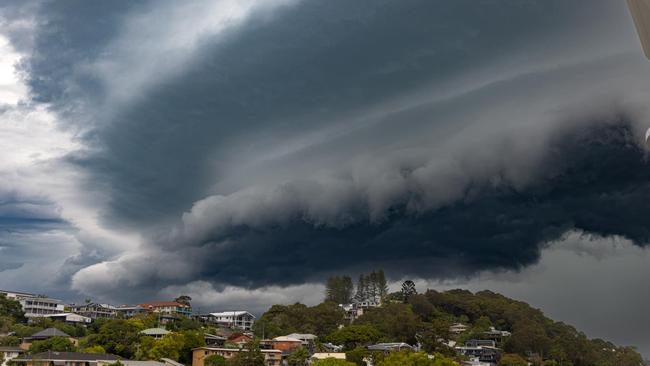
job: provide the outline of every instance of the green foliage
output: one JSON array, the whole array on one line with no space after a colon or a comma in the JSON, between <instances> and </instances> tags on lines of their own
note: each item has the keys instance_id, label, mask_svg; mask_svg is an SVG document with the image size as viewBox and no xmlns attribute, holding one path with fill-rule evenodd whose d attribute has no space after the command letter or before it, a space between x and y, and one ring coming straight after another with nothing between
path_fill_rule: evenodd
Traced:
<instances>
[{"instance_id":1,"label":"green foliage","mask_svg":"<svg viewBox=\"0 0 650 366\"><path fill-rule=\"evenodd\" d=\"M370 325L379 331L385 340L393 342L404 342L414 344L417 342L415 335L424 328L424 324L413 312L410 306L406 304L401 304L391 303L378 308L369 309L360 317L355 322L356 325Z\"/></svg>"},{"instance_id":2,"label":"green foliage","mask_svg":"<svg viewBox=\"0 0 650 366\"><path fill-rule=\"evenodd\" d=\"M359 347L354 349L347 352L346 353L346 359L351 362L359 366L366 366L366 362L364 360L369 354L368 350L363 347Z\"/></svg>"},{"instance_id":3,"label":"green foliage","mask_svg":"<svg viewBox=\"0 0 650 366\"><path fill-rule=\"evenodd\" d=\"M132 358L136 352L141 337L140 333L144 328L142 322L136 319L125 320L121 319L114 319L105 321L97 333L89 336L86 342L88 346L98 345L103 347L107 352L121 356L128 359Z\"/></svg>"},{"instance_id":4,"label":"green foliage","mask_svg":"<svg viewBox=\"0 0 650 366\"><path fill-rule=\"evenodd\" d=\"M414 282L410 280L407 280L402 283L401 289L402 299L404 303L408 303L411 296L417 295L417 291Z\"/></svg>"},{"instance_id":5,"label":"green foliage","mask_svg":"<svg viewBox=\"0 0 650 366\"><path fill-rule=\"evenodd\" d=\"M15 324L11 327L11 331L15 333L17 337L27 337L32 335L38 332L43 330L44 328L32 326L30 326L22 324Z\"/></svg>"},{"instance_id":6,"label":"green foliage","mask_svg":"<svg viewBox=\"0 0 650 366\"><path fill-rule=\"evenodd\" d=\"M633 349L626 347L617 347L611 343L596 339L591 341L582 333L563 323L553 321L545 316L541 311L526 304L489 291L483 291L475 294L465 290L455 290L440 292L430 290L425 293L426 298L439 310L456 317L459 321L472 324L475 331L487 325L487 318L496 328L512 331L512 336L507 339L503 345L504 352L522 355L539 354L562 365L583 366L638 366L642 357Z\"/></svg>"},{"instance_id":7,"label":"green foliage","mask_svg":"<svg viewBox=\"0 0 650 366\"><path fill-rule=\"evenodd\" d=\"M155 341L148 353L149 358L154 360L158 360L162 358L169 358L178 361L180 357L184 344L184 338L181 334L177 333L170 333L159 339Z\"/></svg>"},{"instance_id":8,"label":"green foliage","mask_svg":"<svg viewBox=\"0 0 650 366\"><path fill-rule=\"evenodd\" d=\"M304 347L300 347L289 355L287 358L287 362L288 366L307 366L310 355L308 351Z\"/></svg>"},{"instance_id":9,"label":"green foliage","mask_svg":"<svg viewBox=\"0 0 650 366\"><path fill-rule=\"evenodd\" d=\"M346 304L351 302L354 289L354 286L352 280L349 276L333 276L328 279L326 286L326 292L325 301L333 302L337 304Z\"/></svg>"},{"instance_id":10,"label":"green foliage","mask_svg":"<svg viewBox=\"0 0 650 366\"><path fill-rule=\"evenodd\" d=\"M311 366L354 366L358 364L345 360L343 360L331 358L326 358L328 359L318 360L311 364L313 365Z\"/></svg>"},{"instance_id":11,"label":"green foliage","mask_svg":"<svg viewBox=\"0 0 650 366\"><path fill-rule=\"evenodd\" d=\"M287 306L281 305L274 305L255 323L254 328L255 335L261 337L263 333L266 338L271 338L292 333L310 333L321 337L326 335L337 329L339 325L344 324L344 313L336 304L328 302L312 307L297 303L297 304Z\"/></svg>"},{"instance_id":12,"label":"green foliage","mask_svg":"<svg viewBox=\"0 0 650 366\"><path fill-rule=\"evenodd\" d=\"M515 354L504 354L501 358L498 365L501 366L528 366L528 362L524 358L519 355Z\"/></svg>"},{"instance_id":13,"label":"green foliage","mask_svg":"<svg viewBox=\"0 0 650 366\"><path fill-rule=\"evenodd\" d=\"M404 352L393 352L387 356L382 360L378 362L377 366L458 366L453 360L438 354L431 358L426 353Z\"/></svg>"},{"instance_id":14,"label":"green foliage","mask_svg":"<svg viewBox=\"0 0 650 366\"><path fill-rule=\"evenodd\" d=\"M191 303L190 303L192 299L190 296L186 295L182 295L174 299L174 301L184 305L191 306Z\"/></svg>"},{"instance_id":15,"label":"green foliage","mask_svg":"<svg viewBox=\"0 0 650 366\"><path fill-rule=\"evenodd\" d=\"M104 354L107 352L106 351L102 346L96 345L94 346L93 346L85 348L82 349L81 352L86 353L100 354Z\"/></svg>"},{"instance_id":16,"label":"green foliage","mask_svg":"<svg viewBox=\"0 0 650 366\"><path fill-rule=\"evenodd\" d=\"M77 338L85 336L87 334L87 330L84 326L78 325L73 325L69 324L59 321L53 321L52 319L41 317L37 318L32 318L30 326L41 329L51 328L55 328L73 337Z\"/></svg>"},{"instance_id":17,"label":"green foliage","mask_svg":"<svg viewBox=\"0 0 650 366\"><path fill-rule=\"evenodd\" d=\"M32 343L29 350L31 354L49 351L68 352L72 352L76 351L76 346L68 338L62 337L52 337L45 340L37 341Z\"/></svg>"},{"instance_id":18,"label":"green foliage","mask_svg":"<svg viewBox=\"0 0 650 366\"><path fill-rule=\"evenodd\" d=\"M177 320L167 324L166 329L172 331L198 330L200 330L202 326L201 323L186 317L182 316Z\"/></svg>"},{"instance_id":19,"label":"green foliage","mask_svg":"<svg viewBox=\"0 0 650 366\"><path fill-rule=\"evenodd\" d=\"M19 337L13 336L2 336L4 337L0 337L0 346L10 347L14 347L20 345L21 342Z\"/></svg>"},{"instance_id":20,"label":"green foliage","mask_svg":"<svg viewBox=\"0 0 650 366\"><path fill-rule=\"evenodd\" d=\"M227 365L226 360L223 356L215 354L208 356L204 359L204 365L207 366L225 366Z\"/></svg>"},{"instance_id":21,"label":"green foliage","mask_svg":"<svg viewBox=\"0 0 650 366\"><path fill-rule=\"evenodd\" d=\"M140 352L136 352L135 357L139 359L145 359L158 360L162 358L169 358L185 364L190 364L192 360L192 349L206 345L205 344L203 333L190 330L181 332L171 333L159 339L154 339L150 337L140 337Z\"/></svg>"},{"instance_id":22,"label":"green foliage","mask_svg":"<svg viewBox=\"0 0 650 366\"><path fill-rule=\"evenodd\" d=\"M354 325L350 325L337 330L330 334L326 339L333 344L343 345L345 350L350 350L377 342L383 335L373 326L369 324L363 324L359 325L355 324Z\"/></svg>"},{"instance_id":23,"label":"green foliage","mask_svg":"<svg viewBox=\"0 0 650 366\"><path fill-rule=\"evenodd\" d=\"M26 321L22 307L19 302L13 299L7 298L5 294L0 294L0 317L6 317L10 318L15 322L22 322Z\"/></svg>"},{"instance_id":24,"label":"green foliage","mask_svg":"<svg viewBox=\"0 0 650 366\"><path fill-rule=\"evenodd\" d=\"M383 269L378 271L374 271L368 274L361 274L357 284L357 289L354 298L357 301L369 301L381 302L387 296L388 290L386 278Z\"/></svg>"}]
</instances>

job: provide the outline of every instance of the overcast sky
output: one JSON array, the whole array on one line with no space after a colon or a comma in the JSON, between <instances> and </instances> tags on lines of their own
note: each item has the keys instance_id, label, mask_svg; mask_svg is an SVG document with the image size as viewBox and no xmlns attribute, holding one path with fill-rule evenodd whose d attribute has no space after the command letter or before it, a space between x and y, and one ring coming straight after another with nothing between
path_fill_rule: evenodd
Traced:
<instances>
[{"instance_id":1,"label":"overcast sky","mask_svg":"<svg viewBox=\"0 0 650 366\"><path fill-rule=\"evenodd\" d=\"M44 293L71 301L87 298L116 303L134 303L189 294L201 311L247 308L259 314L274 303L320 302L324 283L328 275L386 269L395 289L404 278L416 279L420 290L454 288L491 289L527 302L591 335L634 346L650 356L647 280L650 264L645 247L650 241L650 164L642 139L650 122L650 63L644 58L623 0L367 0L23 1L0 4L0 288Z\"/></svg>"}]
</instances>

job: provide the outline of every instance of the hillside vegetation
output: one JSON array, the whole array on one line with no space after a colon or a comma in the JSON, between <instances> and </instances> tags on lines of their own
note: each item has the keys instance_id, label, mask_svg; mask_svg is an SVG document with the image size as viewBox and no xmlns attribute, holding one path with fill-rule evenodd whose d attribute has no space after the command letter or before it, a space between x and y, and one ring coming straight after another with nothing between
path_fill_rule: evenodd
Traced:
<instances>
[{"instance_id":1,"label":"hillside vegetation","mask_svg":"<svg viewBox=\"0 0 650 366\"><path fill-rule=\"evenodd\" d=\"M257 322L255 328L259 336L264 330L266 338L295 332L317 334L321 341L343 345L349 359L361 361L366 353L363 347L378 342L404 342L414 345L419 343L428 353L438 353L457 358L455 350L449 347L446 341L450 339L462 344L467 339L480 338L482 333L492 327L513 333L498 346L504 351L504 360L525 359L534 365L593 366L640 366L643 358L631 347L622 347L601 339L590 339L583 333L564 323L555 321L545 316L543 312L530 306L524 302L514 300L490 291L474 293L464 290L454 290L443 292L429 290L422 294L411 294L405 302L401 293L389 294L381 307L369 309L351 324L344 319L344 313L336 303L329 301L313 307L297 304L285 306L275 304ZM448 328L455 323L463 323L469 325L469 330L458 336L451 335Z\"/></svg>"}]
</instances>

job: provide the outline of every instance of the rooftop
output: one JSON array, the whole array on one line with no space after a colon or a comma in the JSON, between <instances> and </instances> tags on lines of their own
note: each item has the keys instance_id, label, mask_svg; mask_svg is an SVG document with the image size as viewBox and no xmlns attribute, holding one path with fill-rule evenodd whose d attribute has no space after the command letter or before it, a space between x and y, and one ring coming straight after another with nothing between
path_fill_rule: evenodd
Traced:
<instances>
[{"instance_id":1,"label":"rooftop","mask_svg":"<svg viewBox=\"0 0 650 366\"><path fill-rule=\"evenodd\" d=\"M140 333L151 336L163 336L171 333L172 332L165 330L167 329L159 328L150 328L142 331Z\"/></svg>"},{"instance_id":2,"label":"rooftop","mask_svg":"<svg viewBox=\"0 0 650 366\"><path fill-rule=\"evenodd\" d=\"M0 352L15 352L22 353L27 352L19 347L4 346L0 346Z\"/></svg>"},{"instance_id":3,"label":"rooftop","mask_svg":"<svg viewBox=\"0 0 650 366\"><path fill-rule=\"evenodd\" d=\"M38 332L27 338L42 338L59 337L63 337L70 338L71 336L64 332L58 329L54 328L48 328L44 330L39 332Z\"/></svg>"},{"instance_id":4,"label":"rooftop","mask_svg":"<svg viewBox=\"0 0 650 366\"><path fill-rule=\"evenodd\" d=\"M246 311L226 311L224 312L220 312L210 313L210 315L217 317L224 317L235 316L239 316L243 315L248 314L254 317L250 312Z\"/></svg>"},{"instance_id":5,"label":"rooftop","mask_svg":"<svg viewBox=\"0 0 650 366\"><path fill-rule=\"evenodd\" d=\"M144 308L155 307L188 307L190 306L174 301L154 301L152 302L148 302L137 305Z\"/></svg>"}]
</instances>

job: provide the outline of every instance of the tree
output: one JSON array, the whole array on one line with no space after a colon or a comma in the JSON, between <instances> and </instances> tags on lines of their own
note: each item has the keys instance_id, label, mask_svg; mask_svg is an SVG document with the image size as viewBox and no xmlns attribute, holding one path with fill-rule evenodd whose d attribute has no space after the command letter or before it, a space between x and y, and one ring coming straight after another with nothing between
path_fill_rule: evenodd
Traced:
<instances>
[{"instance_id":1,"label":"tree","mask_svg":"<svg viewBox=\"0 0 650 366\"><path fill-rule=\"evenodd\" d=\"M391 341L413 344L417 342L415 335L425 328L424 324L413 312L410 306L398 303L396 304L389 303L381 307L370 309L361 316L355 321L355 325L371 325L380 332L382 336Z\"/></svg>"},{"instance_id":2,"label":"tree","mask_svg":"<svg viewBox=\"0 0 650 366\"><path fill-rule=\"evenodd\" d=\"M106 352L106 351L102 346L96 345L94 346L88 347L81 350L81 352L86 353L101 354L105 354Z\"/></svg>"},{"instance_id":3,"label":"tree","mask_svg":"<svg viewBox=\"0 0 650 366\"><path fill-rule=\"evenodd\" d=\"M377 274L377 283L378 293L380 298L380 302L383 302L386 297L387 297L388 293L388 287L387 282L384 271L383 270L379 270Z\"/></svg>"},{"instance_id":4,"label":"tree","mask_svg":"<svg viewBox=\"0 0 650 366\"><path fill-rule=\"evenodd\" d=\"M23 322L26 320L24 316L24 312L21 305L18 301L9 298L4 294L0 294L0 317L7 317L12 318L14 322Z\"/></svg>"},{"instance_id":5,"label":"tree","mask_svg":"<svg viewBox=\"0 0 650 366\"><path fill-rule=\"evenodd\" d=\"M414 281L409 280L407 280L402 283L401 289L402 299L404 303L408 303L410 297L417 294L417 292Z\"/></svg>"},{"instance_id":6,"label":"tree","mask_svg":"<svg viewBox=\"0 0 650 366\"><path fill-rule=\"evenodd\" d=\"M347 352L346 353L346 359L351 362L359 366L366 366L366 362L364 360L368 355L369 354L368 350L364 347L359 347L354 349Z\"/></svg>"},{"instance_id":7,"label":"tree","mask_svg":"<svg viewBox=\"0 0 650 366\"><path fill-rule=\"evenodd\" d=\"M300 347L289 355L287 358L287 362L288 366L307 366L310 355L308 351L304 347Z\"/></svg>"},{"instance_id":8,"label":"tree","mask_svg":"<svg viewBox=\"0 0 650 366\"><path fill-rule=\"evenodd\" d=\"M136 319L122 320L124 319L113 319L105 322L96 334L89 336L88 342L88 346L99 345L105 348L107 352L121 356L125 358L130 359L135 353L141 337L140 333L144 328L142 322Z\"/></svg>"},{"instance_id":9,"label":"tree","mask_svg":"<svg viewBox=\"0 0 650 366\"><path fill-rule=\"evenodd\" d=\"M76 347L68 338L62 337L52 337L45 340L39 341L35 341L31 344L30 349L30 353L38 353L47 351L68 352L72 352L76 351Z\"/></svg>"},{"instance_id":10,"label":"tree","mask_svg":"<svg viewBox=\"0 0 650 366\"><path fill-rule=\"evenodd\" d=\"M190 296L186 295L182 295L174 299L175 302L189 306L191 306L190 301L191 303L192 298Z\"/></svg>"},{"instance_id":11,"label":"tree","mask_svg":"<svg viewBox=\"0 0 650 366\"><path fill-rule=\"evenodd\" d=\"M170 333L159 339L154 341L153 345L148 353L150 359L158 360L162 358L168 358L177 361L179 360L182 350L184 346L184 338L182 334L176 333Z\"/></svg>"},{"instance_id":12,"label":"tree","mask_svg":"<svg viewBox=\"0 0 650 366\"><path fill-rule=\"evenodd\" d=\"M369 324L361 325L353 324L335 331L326 338L330 342L337 345L343 345L345 350L350 350L377 342L382 336L380 332L373 326Z\"/></svg>"},{"instance_id":13,"label":"tree","mask_svg":"<svg viewBox=\"0 0 650 366\"><path fill-rule=\"evenodd\" d=\"M313 307L308 307L303 304L285 305L274 305L255 322L254 327L255 334L260 337L271 338L292 333L310 333L322 337L334 331L341 325L345 323L344 312L338 305L330 302L326 302Z\"/></svg>"},{"instance_id":14,"label":"tree","mask_svg":"<svg viewBox=\"0 0 650 366\"><path fill-rule=\"evenodd\" d=\"M327 359L319 360L315 361L312 365L313 366L356 366L356 364L345 360L330 358L325 358Z\"/></svg>"},{"instance_id":15,"label":"tree","mask_svg":"<svg viewBox=\"0 0 650 366\"><path fill-rule=\"evenodd\" d=\"M357 302L367 301L368 297L368 284L365 275L361 274L358 279L356 292L354 298Z\"/></svg>"},{"instance_id":16,"label":"tree","mask_svg":"<svg viewBox=\"0 0 650 366\"><path fill-rule=\"evenodd\" d=\"M498 365L501 366L528 366L528 362L523 358L517 354L504 354L501 358Z\"/></svg>"},{"instance_id":17,"label":"tree","mask_svg":"<svg viewBox=\"0 0 650 366\"><path fill-rule=\"evenodd\" d=\"M226 360L223 356L215 354L208 356L204 359L204 365L207 366L225 366L227 365Z\"/></svg>"},{"instance_id":18,"label":"tree","mask_svg":"<svg viewBox=\"0 0 650 366\"><path fill-rule=\"evenodd\" d=\"M454 366L458 365L452 360L437 353L432 359L426 353L406 352L394 352L385 357L384 359L378 362L378 366Z\"/></svg>"},{"instance_id":19,"label":"tree","mask_svg":"<svg viewBox=\"0 0 650 366\"><path fill-rule=\"evenodd\" d=\"M20 338L15 336L2 336L4 337L0 337L0 346L11 347L19 346L21 342L20 343Z\"/></svg>"},{"instance_id":20,"label":"tree","mask_svg":"<svg viewBox=\"0 0 650 366\"><path fill-rule=\"evenodd\" d=\"M265 366L265 358L259 347L256 343L250 342L234 357L228 360L228 366Z\"/></svg>"},{"instance_id":21,"label":"tree","mask_svg":"<svg viewBox=\"0 0 650 366\"><path fill-rule=\"evenodd\" d=\"M346 304L351 302L354 289L354 286L352 280L349 276L333 276L328 279L326 286L326 296L325 300L333 302L337 304Z\"/></svg>"}]
</instances>

